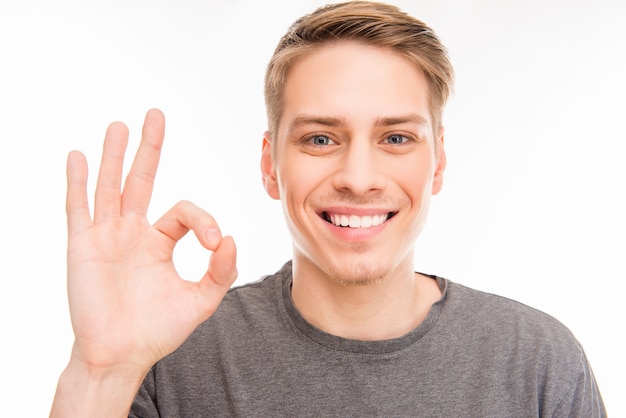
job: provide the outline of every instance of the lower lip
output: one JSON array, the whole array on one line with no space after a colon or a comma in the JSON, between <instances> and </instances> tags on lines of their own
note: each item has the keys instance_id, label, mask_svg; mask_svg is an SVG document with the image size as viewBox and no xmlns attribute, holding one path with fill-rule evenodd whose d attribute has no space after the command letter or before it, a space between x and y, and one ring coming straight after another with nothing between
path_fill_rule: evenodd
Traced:
<instances>
[{"instance_id":1,"label":"lower lip","mask_svg":"<svg viewBox=\"0 0 626 418\"><path fill-rule=\"evenodd\" d=\"M334 224L321 219L326 225L330 232L339 240L351 242L362 242L372 240L382 232L386 227L390 219L379 225L366 228L354 228L337 226Z\"/></svg>"}]
</instances>

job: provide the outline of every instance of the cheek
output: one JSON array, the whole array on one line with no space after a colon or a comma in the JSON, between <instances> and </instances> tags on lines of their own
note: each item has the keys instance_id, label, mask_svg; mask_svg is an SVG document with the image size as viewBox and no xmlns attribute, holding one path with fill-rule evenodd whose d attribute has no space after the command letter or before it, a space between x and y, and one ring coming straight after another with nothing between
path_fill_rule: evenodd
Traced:
<instances>
[{"instance_id":1,"label":"cheek","mask_svg":"<svg viewBox=\"0 0 626 418\"><path fill-rule=\"evenodd\" d=\"M290 209L290 213L303 205L310 196L318 190L324 175L315 167L305 161L299 161L296 159L290 159L291 163L280 166L278 181L281 195L286 209Z\"/></svg>"},{"instance_id":2,"label":"cheek","mask_svg":"<svg viewBox=\"0 0 626 418\"><path fill-rule=\"evenodd\" d=\"M283 176L288 177L291 183L296 182L303 184L313 184L321 181L337 169L339 159L334 155L323 154L317 155L312 150L310 154L304 145L290 143L280 150L279 159L280 166Z\"/></svg>"},{"instance_id":3,"label":"cheek","mask_svg":"<svg viewBox=\"0 0 626 418\"><path fill-rule=\"evenodd\" d=\"M405 193L413 198L421 199L424 195L429 195L432 187L433 177L433 163L432 159L426 158L421 158L400 163L396 162L390 169L390 173L396 184L400 186Z\"/></svg>"}]
</instances>

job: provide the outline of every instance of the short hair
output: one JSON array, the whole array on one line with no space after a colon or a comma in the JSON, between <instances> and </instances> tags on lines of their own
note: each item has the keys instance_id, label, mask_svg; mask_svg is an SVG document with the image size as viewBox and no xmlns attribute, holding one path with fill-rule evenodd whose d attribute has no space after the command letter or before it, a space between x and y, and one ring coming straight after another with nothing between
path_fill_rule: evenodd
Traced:
<instances>
[{"instance_id":1,"label":"short hair","mask_svg":"<svg viewBox=\"0 0 626 418\"><path fill-rule=\"evenodd\" d=\"M313 12L298 19L281 39L268 65L265 78L265 100L270 136L275 137L278 133L278 127L283 110L283 91L286 78L293 65L301 58L324 45L339 41L353 41L373 46L389 49L398 53L417 66L426 77L429 87L429 106L435 134L441 126L443 110L453 88L454 72L446 49L432 29L420 20L416 19L394 6L382 3L365 1L352 1L320 7Z\"/></svg>"}]
</instances>

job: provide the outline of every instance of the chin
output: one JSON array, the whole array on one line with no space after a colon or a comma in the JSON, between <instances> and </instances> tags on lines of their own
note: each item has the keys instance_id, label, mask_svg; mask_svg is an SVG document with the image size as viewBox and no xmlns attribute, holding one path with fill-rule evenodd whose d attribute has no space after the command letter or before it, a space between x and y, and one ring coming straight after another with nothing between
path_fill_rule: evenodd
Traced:
<instances>
[{"instance_id":1,"label":"chin","mask_svg":"<svg viewBox=\"0 0 626 418\"><path fill-rule=\"evenodd\" d=\"M331 268L327 270L328 277L337 284L343 286L365 286L378 284L387 280L391 275L393 269L384 267L379 265L375 266L368 265L365 263L354 262L353 265L343 265L338 268Z\"/></svg>"}]
</instances>

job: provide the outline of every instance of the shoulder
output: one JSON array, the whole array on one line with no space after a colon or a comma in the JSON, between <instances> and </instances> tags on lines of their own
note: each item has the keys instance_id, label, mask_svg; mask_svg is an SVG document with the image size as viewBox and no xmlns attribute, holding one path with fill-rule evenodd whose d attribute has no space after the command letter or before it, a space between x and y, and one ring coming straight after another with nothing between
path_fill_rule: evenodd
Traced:
<instances>
[{"instance_id":1,"label":"shoulder","mask_svg":"<svg viewBox=\"0 0 626 418\"><path fill-rule=\"evenodd\" d=\"M520 332L525 332L537 337L546 336L552 336L570 340L574 339L572 334L568 328L556 318L544 312L520 302L506 297L470 288L448 280L447 284L446 307L452 314L460 314L464 312L473 321L490 325L498 329L516 329Z\"/></svg>"},{"instance_id":2,"label":"shoulder","mask_svg":"<svg viewBox=\"0 0 626 418\"><path fill-rule=\"evenodd\" d=\"M274 327L280 324L282 316L281 310L282 296L282 288L284 284L291 276L290 264L288 263L275 273L270 275L262 276L259 280L231 288L227 293L218 308L210 318L199 326L191 336L191 340L205 341L217 338L217 333L222 338L229 340L240 338L246 339L269 327Z\"/></svg>"},{"instance_id":3,"label":"shoulder","mask_svg":"<svg viewBox=\"0 0 626 418\"><path fill-rule=\"evenodd\" d=\"M594 399L600 399L590 366L581 345L569 329L557 319L546 313L514 300L464 286L450 281L446 281L444 304L438 325L442 338L449 342L455 342L455 354L459 357L464 356L478 368L487 371L494 380L497 375L505 387L515 387L518 381L534 387L542 410L549 411L559 407L575 408L585 406L580 402L589 395ZM601 400L593 404L601 410Z\"/></svg>"},{"instance_id":4,"label":"shoulder","mask_svg":"<svg viewBox=\"0 0 626 418\"><path fill-rule=\"evenodd\" d=\"M535 365L540 370L569 371L569 377L561 376L565 379L572 379L585 367L586 359L582 346L568 328L556 318L544 312L512 299L486 292L473 289L450 281L446 281L446 295L441 319L452 329L452 333L464 335L467 340L472 341L479 339L483 341L483 349L487 351L493 348L495 356L507 353L520 361Z\"/></svg>"},{"instance_id":5,"label":"shoulder","mask_svg":"<svg viewBox=\"0 0 626 418\"><path fill-rule=\"evenodd\" d=\"M226 311L231 314L237 311L250 309L253 310L263 310L275 306L277 299L282 293L282 287L286 280L291 277L291 267L289 262L274 274L263 276L256 281L233 287L229 290L221 303L217 313L221 311Z\"/></svg>"}]
</instances>

